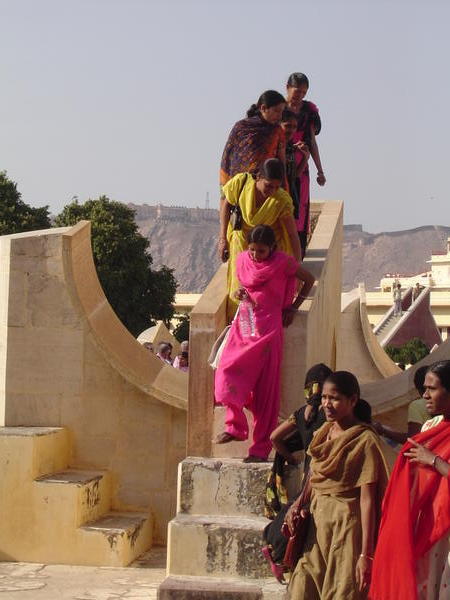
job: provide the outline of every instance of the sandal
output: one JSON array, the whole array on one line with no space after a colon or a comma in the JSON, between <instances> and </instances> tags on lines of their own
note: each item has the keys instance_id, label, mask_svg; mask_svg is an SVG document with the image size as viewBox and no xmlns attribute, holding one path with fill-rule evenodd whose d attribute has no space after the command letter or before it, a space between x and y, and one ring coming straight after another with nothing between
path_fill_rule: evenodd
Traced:
<instances>
[{"instance_id":1,"label":"sandal","mask_svg":"<svg viewBox=\"0 0 450 600\"><path fill-rule=\"evenodd\" d=\"M266 559L270 566L272 573L279 583L285 585L287 583L284 577L284 567L280 564L274 563L271 552L271 546L264 546L261 550L264 557Z\"/></svg>"},{"instance_id":2,"label":"sandal","mask_svg":"<svg viewBox=\"0 0 450 600\"><path fill-rule=\"evenodd\" d=\"M214 441L215 444L225 444L234 441L240 441L238 439L227 432L223 432L217 436Z\"/></svg>"}]
</instances>

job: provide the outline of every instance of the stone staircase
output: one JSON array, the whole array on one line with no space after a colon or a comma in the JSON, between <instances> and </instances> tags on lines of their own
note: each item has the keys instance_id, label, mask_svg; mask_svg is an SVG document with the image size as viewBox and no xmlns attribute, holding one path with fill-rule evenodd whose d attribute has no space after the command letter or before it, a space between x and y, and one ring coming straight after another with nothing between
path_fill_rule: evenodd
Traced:
<instances>
[{"instance_id":1,"label":"stone staircase","mask_svg":"<svg viewBox=\"0 0 450 600\"><path fill-rule=\"evenodd\" d=\"M151 547L152 539L152 519L148 513L113 511L112 506L113 481L109 471L70 469L71 439L67 429L50 427L0 427L0 490L1 508L9 517L0 533L0 560L6 560L99 566L125 566Z\"/></svg>"},{"instance_id":2,"label":"stone staircase","mask_svg":"<svg viewBox=\"0 0 450 600\"><path fill-rule=\"evenodd\" d=\"M394 328L403 316L398 315L394 316L395 315L391 314L378 329L376 333L376 336L382 346L384 346L384 340L387 339L390 333Z\"/></svg>"},{"instance_id":3,"label":"stone staircase","mask_svg":"<svg viewBox=\"0 0 450 600\"><path fill-rule=\"evenodd\" d=\"M241 460L224 458L218 459L186 458L179 467L177 516L169 523L169 536L167 560L167 577L158 590L158 600L230 600L235 599L258 600L281 600L286 598L286 589L274 580L261 553L263 529L270 522L262 516L264 489L270 463L245 464Z\"/></svg>"}]
</instances>

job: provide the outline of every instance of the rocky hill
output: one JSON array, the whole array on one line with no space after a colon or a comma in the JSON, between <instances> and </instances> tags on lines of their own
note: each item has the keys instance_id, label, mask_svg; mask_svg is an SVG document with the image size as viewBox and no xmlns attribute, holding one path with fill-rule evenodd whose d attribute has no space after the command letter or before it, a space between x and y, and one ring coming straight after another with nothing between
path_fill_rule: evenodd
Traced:
<instances>
[{"instance_id":1,"label":"rocky hill","mask_svg":"<svg viewBox=\"0 0 450 600\"><path fill-rule=\"evenodd\" d=\"M129 204L136 212L136 220L141 232L149 238L151 253L156 267L165 264L174 269L180 292L202 292L219 266L216 250L219 218L217 210L196 208L155 206ZM360 225L346 225L343 252L343 290L348 291L364 280L367 290L373 289L378 285L381 277L387 273L398 273L402 275L411 275L425 271L428 267L426 263L432 252L444 251L446 241L450 234L450 227L438 226L426 226L409 230L372 234L364 231Z\"/></svg>"}]
</instances>

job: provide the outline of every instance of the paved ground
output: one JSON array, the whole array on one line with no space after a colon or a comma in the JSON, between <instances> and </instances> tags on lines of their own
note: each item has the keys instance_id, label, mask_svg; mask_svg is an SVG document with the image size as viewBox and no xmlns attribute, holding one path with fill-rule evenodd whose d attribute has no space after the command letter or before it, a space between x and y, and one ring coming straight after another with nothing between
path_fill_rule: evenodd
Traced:
<instances>
[{"instance_id":1,"label":"paved ground","mask_svg":"<svg viewBox=\"0 0 450 600\"><path fill-rule=\"evenodd\" d=\"M156 593L158 586L165 577L166 548L154 548L127 568L87 567L59 565L47 565L32 563L20 563L0 562L0 600L143 600L156 600Z\"/></svg>"}]
</instances>

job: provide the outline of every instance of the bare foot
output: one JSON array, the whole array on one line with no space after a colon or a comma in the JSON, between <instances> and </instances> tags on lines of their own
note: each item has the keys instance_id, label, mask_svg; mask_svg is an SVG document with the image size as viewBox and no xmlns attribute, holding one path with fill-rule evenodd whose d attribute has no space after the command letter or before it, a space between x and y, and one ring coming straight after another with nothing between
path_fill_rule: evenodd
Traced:
<instances>
[{"instance_id":1,"label":"bare foot","mask_svg":"<svg viewBox=\"0 0 450 600\"><path fill-rule=\"evenodd\" d=\"M222 433L218 435L214 441L214 443L219 444L223 444L228 443L233 441L237 441L237 438L236 438L227 432L222 432Z\"/></svg>"},{"instance_id":2,"label":"bare foot","mask_svg":"<svg viewBox=\"0 0 450 600\"><path fill-rule=\"evenodd\" d=\"M250 455L243 459L244 464L245 463L263 463L267 462L267 459L260 457L252 455Z\"/></svg>"}]
</instances>

